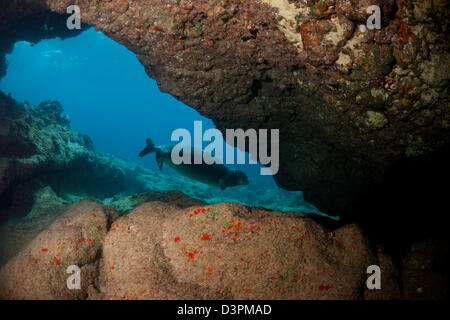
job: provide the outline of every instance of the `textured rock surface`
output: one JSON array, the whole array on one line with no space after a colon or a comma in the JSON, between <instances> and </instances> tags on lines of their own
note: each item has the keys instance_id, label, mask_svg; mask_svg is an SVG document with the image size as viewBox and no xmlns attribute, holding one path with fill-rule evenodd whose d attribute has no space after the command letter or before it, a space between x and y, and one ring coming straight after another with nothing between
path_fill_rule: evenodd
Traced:
<instances>
[{"instance_id":1,"label":"textured rock surface","mask_svg":"<svg viewBox=\"0 0 450 320\"><path fill-rule=\"evenodd\" d=\"M0 270L0 298L6 299L265 299L445 299L448 295L448 242L431 240L415 244L402 260L394 259L379 245L374 252L357 225L346 225L331 232L304 215L253 209L234 203L224 203L213 205L200 205L186 208L157 201L143 204L127 215L120 217L116 211L95 201L87 199L73 205ZM82 290L66 290L66 267L73 264L81 267ZM365 285L367 277L366 268L374 264L381 267L381 290L368 290ZM161 195L162 200L169 202L173 201L173 193Z\"/></svg>"},{"instance_id":2,"label":"textured rock surface","mask_svg":"<svg viewBox=\"0 0 450 320\"><path fill-rule=\"evenodd\" d=\"M95 282L98 276L99 260L101 256L102 242L113 220L119 216L115 210L92 200L83 200L74 205L45 230L36 237L27 247L0 269L0 299L81 299L86 297L89 291L94 290ZM79 266L83 275L81 285L81 290L68 290L66 283L68 276L66 272L67 267L72 265Z\"/></svg>"},{"instance_id":3,"label":"textured rock surface","mask_svg":"<svg viewBox=\"0 0 450 320\"><path fill-rule=\"evenodd\" d=\"M356 226L349 225L328 233L316 223L301 215L286 214L258 209L252 209L232 203L182 209L159 202L150 202L139 207L114 223L104 242L103 253L104 265L103 270L106 280L105 299L355 299L360 298L360 289L364 283L366 266L371 264L373 258L362 234Z\"/></svg>"},{"instance_id":4,"label":"textured rock surface","mask_svg":"<svg viewBox=\"0 0 450 320\"><path fill-rule=\"evenodd\" d=\"M25 217L13 219L0 226L0 267L4 265L8 260L21 251L42 231L55 220L63 212L67 209L69 203L56 195L50 187L45 187L35 192L33 206L30 211ZM17 210L17 207L13 206L9 210Z\"/></svg>"},{"instance_id":5,"label":"textured rock surface","mask_svg":"<svg viewBox=\"0 0 450 320\"><path fill-rule=\"evenodd\" d=\"M252 209L233 203L183 209L160 202L150 202L139 207L129 214L110 223L118 216L114 210L91 200L83 200L74 205L47 229L41 233L19 254L8 262L0 271L0 297L10 299L168 299L248 298L261 299L355 299L360 298L360 288L364 284L365 266L373 261L373 257L362 234L356 226L350 225L329 233L316 223L302 215L286 214L258 209ZM72 263L82 268L82 291L70 291L65 289L67 276L65 269Z\"/></svg>"},{"instance_id":6,"label":"textured rock surface","mask_svg":"<svg viewBox=\"0 0 450 320\"><path fill-rule=\"evenodd\" d=\"M0 225L0 267L4 265L7 261L24 249L35 237L57 219L67 208L71 203L67 200L61 198L56 195L50 187L45 187L36 191L33 195L33 206L26 216L19 218L14 218L7 221L7 223ZM180 208L184 208L196 205L203 205L206 203L190 197L178 191L174 191L162 192L154 191L127 197L106 199L104 203L117 210L121 214L128 214L130 211L143 204L150 201L162 201ZM16 213L21 209L17 206L13 206L8 209Z\"/></svg>"}]
</instances>

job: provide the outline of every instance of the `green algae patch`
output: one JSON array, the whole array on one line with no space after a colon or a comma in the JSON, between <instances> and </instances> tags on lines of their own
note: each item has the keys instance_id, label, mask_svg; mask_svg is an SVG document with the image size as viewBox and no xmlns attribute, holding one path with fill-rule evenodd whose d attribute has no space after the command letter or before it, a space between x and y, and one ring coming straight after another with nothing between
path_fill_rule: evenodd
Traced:
<instances>
[{"instance_id":1,"label":"green algae patch","mask_svg":"<svg viewBox=\"0 0 450 320\"><path fill-rule=\"evenodd\" d=\"M381 129L387 125L388 121L384 115L382 113L374 111L368 111L367 114L366 124L370 127L378 130Z\"/></svg>"}]
</instances>

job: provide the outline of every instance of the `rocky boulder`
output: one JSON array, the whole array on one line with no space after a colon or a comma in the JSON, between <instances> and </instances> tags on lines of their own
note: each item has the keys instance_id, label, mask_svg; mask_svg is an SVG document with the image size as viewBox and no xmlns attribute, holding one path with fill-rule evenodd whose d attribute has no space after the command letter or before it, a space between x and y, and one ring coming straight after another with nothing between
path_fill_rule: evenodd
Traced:
<instances>
[{"instance_id":1,"label":"rocky boulder","mask_svg":"<svg viewBox=\"0 0 450 320\"><path fill-rule=\"evenodd\" d=\"M315 222L300 214L286 214L259 209L253 209L233 203L191 207L184 209L159 202L150 202L137 208L127 215L115 221L104 242L103 251L104 266L102 270L106 280L104 299L355 299L360 298L360 289L365 284L366 269L374 260L364 237L355 225L349 225L329 233Z\"/></svg>"},{"instance_id":2,"label":"rocky boulder","mask_svg":"<svg viewBox=\"0 0 450 320\"><path fill-rule=\"evenodd\" d=\"M95 292L96 280L98 276L103 240L109 229L112 222L118 218L118 213L113 209L92 200L83 200L71 207L45 230L38 235L27 247L0 269L0 299L85 299L90 291ZM69 275L66 271L70 265L75 265L81 268L82 275L81 290L68 290L67 285L67 279Z\"/></svg>"},{"instance_id":3,"label":"rocky boulder","mask_svg":"<svg viewBox=\"0 0 450 320\"><path fill-rule=\"evenodd\" d=\"M0 92L0 221L4 221L9 218L24 216L31 210L34 202L33 194L43 186L50 186L58 194L66 192L100 198L116 195L124 189L129 180L123 170L109 158L101 154L95 152L90 138L72 129L69 125L69 121L63 113L61 105L55 101L46 101L37 106L26 103L20 103ZM133 180L135 190L145 191L145 185Z\"/></svg>"},{"instance_id":4,"label":"rocky boulder","mask_svg":"<svg viewBox=\"0 0 450 320\"><path fill-rule=\"evenodd\" d=\"M347 225L333 229L324 228L306 215L271 211L261 208L250 208L236 203L222 203L214 205L199 204L192 207L183 207L159 201L142 204L127 215L120 218L116 210L86 198L72 206L43 231L24 249L0 269L0 298L5 299L365 299L369 300L392 299L443 299L448 297L447 278L448 242L430 240L415 244L403 257L393 256L381 246L370 243L356 225ZM381 268L381 289L369 290L366 285L367 267L375 264ZM68 290L65 283L70 275L65 271L71 264L81 268L81 290ZM171 199L167 194L162 200Z\"/></svg>"},{"instance_id":5,"label":"rocky boulder","mask_svg":"<svg viewBox=\"0 0 450 320\"><path fill-rule=\"evenodd\" d=\"M59 198L49 186L36 191L33 195L33 204L31 209L26 216L19 218L13 218L4 224L0 225L0 267L4 265L8 260L21 251L42 231L58 218L57 217L67 209L69 203L63 199ZM15 204L9 210L21 210ZM11 217L15 213L9 213Z\"/></svg>"},{"instance_id":6,"label":"rocky boulder","mask_svg":"<svg viewBox=\"0 0 450 320\"><path fill-rule=\"evenodd\" d=\"M232 203L184 208L161 202L150 202L140 206L127 215L118 219L117 211L91 200L82 200L71 207L46 229L39 234L27 247L0 269L0 297L4 299L262 299L358 299L365 280L365 268L375 261L364 237L354 224L329 232L313 221L301 214L286 214L259 209L253 209ZM72 264L81 267L82 290L68 290L66 286L67 275L66 268Z\"/></svg>"},{"instance_id":7,"label":"rocky boulder","mask_svg":"<svg viewBox=\"0 0 450 320\"><path fill-rule=\"evenodd\" d=\"M115 208L120 214L125 215L134 209L145 203L153 201L159 201L167 203L175 206L179 208L185 208L193 206L198 206L205 205L205 202L188 196L180 191L171 190L166 192L158 191L152 191L141 194L134 195L120 198L116 197L105 199L104 203Z\"/></svg>"}]
</instances>

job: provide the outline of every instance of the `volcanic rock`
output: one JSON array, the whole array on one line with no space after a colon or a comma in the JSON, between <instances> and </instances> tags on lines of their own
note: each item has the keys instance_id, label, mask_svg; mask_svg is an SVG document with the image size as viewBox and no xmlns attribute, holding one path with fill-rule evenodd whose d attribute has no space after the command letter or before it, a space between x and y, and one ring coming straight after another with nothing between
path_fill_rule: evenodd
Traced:
<instances>
[{"instance_id":1,"label":"volcanic rock","mask_svg":"<svg viewBox=\"0 0 450 320\"><path fill-rule=\"evenodd\" d=\"M238 204L226 203L208 206L199 206L183 209L159 202L151 202L141 206L114 222L104 242L103 251L104 264L102 271L106 280L104 299L355 299L360 298L360 290L364 284L366 267L374 261L364 237L356 225L349 225L329 233L313 221L300 214L287 214L259 209L252 209Z\"/></svg>"}]
</instances>

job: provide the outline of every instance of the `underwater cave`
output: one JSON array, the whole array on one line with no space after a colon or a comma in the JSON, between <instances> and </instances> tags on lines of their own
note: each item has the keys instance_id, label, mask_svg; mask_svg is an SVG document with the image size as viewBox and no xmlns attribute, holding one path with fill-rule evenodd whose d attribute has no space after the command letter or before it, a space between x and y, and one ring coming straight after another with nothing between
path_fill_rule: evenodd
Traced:
<instances>
[{"instance_id":1,"label":"underwater cave","mask_svg":"<svg viewBox=\"0 0 450 320\"><path fill-rule=\"evenodd\" d=\"M125 214L140 204L150 200L167 191L180 191L191 197L211 204L227 201L288 212L307 212L328 218L312 205L303 200L301 192L283 190L276 185L272 176L260 175L261 164L234 164L227 167L242 170L248 177L249 185L235 187L224 190L204 184L180 175L167 165L160 171L153 157L142 158L137 155L144 148L146 138L150 137L157 145L170 143L171 134L175 129L184 128L193 131L194 121L201 121L204 130L214 128L213 122L171 96L160 91L155 80L148 77L135 54L91 27L76 36L65 39L56 38L33 43L26 41L16 42L11 53L6 56L7 73L0 83L0 90L24 105L24 112L33 115L34 121L29 123L29 132L41 135L44 139L32 142L38 147L11 151L14 156L23 156L35 149L44 152L49 162L39 166L40 172L30 185L28 180L11 185L2 195L1 220L8 227L8 219L28 219L39 215L36 205L39 201L47 201L46 208L52 205L51 200L57 208L62 202L66 205L87 197L97 199L116 208L120 213ZM80 150L60 150L73 139L60 139L64 133L82 138L75 148L85 148L90 154L77 154ZM243 156L247 162L250 156L234 147L235 158ZM231 148L223 140L224 154ZM11 142L4 150L5 155L9 153ZM61 160L65 165L50 166ZM32 137L18 136L23 139Z\"/></svg>"}]
</instances>

